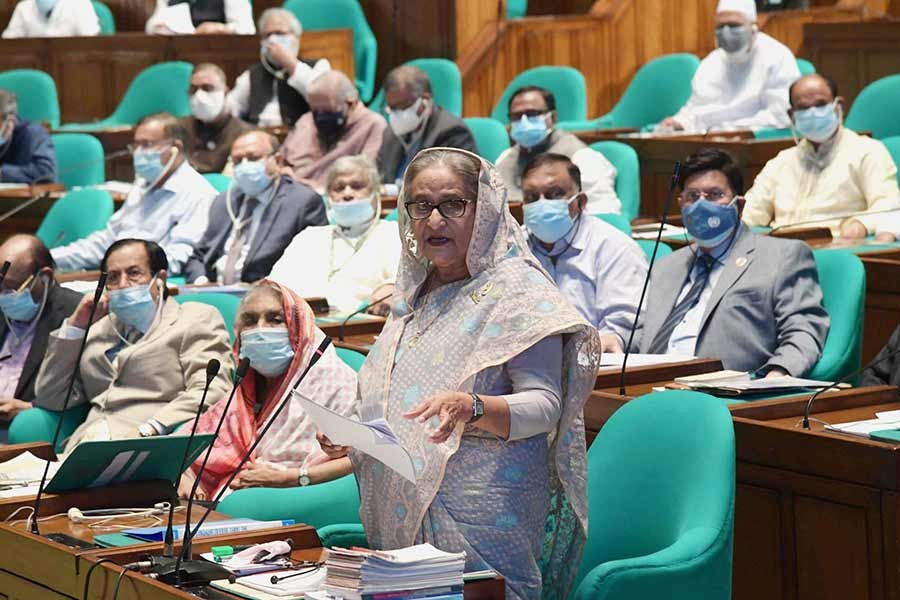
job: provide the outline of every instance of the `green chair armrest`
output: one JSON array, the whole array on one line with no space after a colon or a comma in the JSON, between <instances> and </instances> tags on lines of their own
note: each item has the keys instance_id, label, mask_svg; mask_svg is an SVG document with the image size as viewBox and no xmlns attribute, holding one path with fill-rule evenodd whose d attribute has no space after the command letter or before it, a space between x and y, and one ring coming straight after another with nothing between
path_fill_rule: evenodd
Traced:
<instances>
[{"instance_id":1,"label":"green chair armrest","mask_svg":"<svg viewBox=\"0 0 900 600\"><path fill-rule=\"evenodd\" d=\"M16 416L10 424L8 442L12 444L35 442L51 442L59 420L63 418L63 423L56 449L57 453L62 450L63 444L85 419L90 409L89 403L70 408L63 413L36 407L23 411Z\"/></svg>"},{"instance_id":2,"label":"green chair armrest","mask_svg":"<svg viewBox=\"0 0 900 600\"><path fill-rule=\"evenodd\" d=\"M345 548L353 546L368 548L368 544L363 526L357 523L346 523L329 525L318 529L317 532L323 547L327 548L336 546Z\"/></svg>"}]
</instances>

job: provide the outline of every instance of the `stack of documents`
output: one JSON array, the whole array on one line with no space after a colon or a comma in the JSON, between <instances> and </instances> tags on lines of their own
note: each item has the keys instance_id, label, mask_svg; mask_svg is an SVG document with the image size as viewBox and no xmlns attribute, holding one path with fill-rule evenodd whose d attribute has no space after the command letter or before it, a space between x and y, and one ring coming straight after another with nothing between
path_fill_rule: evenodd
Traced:
<instances>
[{"instance_id":1,"label":"stack of documents","mask_svg":"<svg viewBox=\"0 0 900 600\"><path fill-rule=\"evenodd\" d=\"M752 379L748 373L735 371L720 371L714 373L676 378L674 387L678 389L690 389L720 396L737 396L767 394L783 394L823 389L831 386L833 382L805 379L788 376ZM836 388L848 388L850 384L838 384Z\"/></svg>"},{"instance_id":2,"label":"stack of documents","mask_svg":"<svg viewBox=\"0 0 900 600\"><path fill-rule=\"evenodd\" d=\"M900 429L900 410L888 411L876 412L876 419L871 419L830 425L826 425L826 430L869 438L873 433L893 429Z\"/></svg>"},{"instance_id":3,"label":"stack of documents","mask_svg":"<svg viewBox=\"0 0 900 600\"><path fill-rule=\"evenodd\" d=\"M658 234L660 222L646 224L632 227L632 238L636 239L651 240L655 240ZM686 239L686 229L682 227L666 223L662 233L662 238L679 238Z\"/></svg>"},{"instance_id":4,"label":"stack of documents","mask_svg":"<svg viewBox=\"0 0 900 600\"><path fill-rule=\"evenodd\" d=\"M331 596L352 600L377 600L389 598L393 600L415 599L444 600L463 600L463 574L465 562L465 553L448 553L437 549L428 543L392 551L377 551L362 549L348 549L334 548L327 551L325 564L326 570L325 589Z\"/></svg>"}]
</instances>

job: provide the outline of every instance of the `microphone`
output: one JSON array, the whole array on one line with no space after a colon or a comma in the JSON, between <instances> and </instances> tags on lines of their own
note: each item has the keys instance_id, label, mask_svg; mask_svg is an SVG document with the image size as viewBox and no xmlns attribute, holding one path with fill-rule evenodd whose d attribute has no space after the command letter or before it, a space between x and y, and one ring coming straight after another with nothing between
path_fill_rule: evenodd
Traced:
<instances>
[{"instance_id":1,"label":"microphone","mask_svg":"<svg viewBox=\"0 0 900 600\"><path fill-rule=\"evenodd\" d=\"M339 330L338 340L343 343L345 336L345 327L352 318L366 311L370 306L375 305L390 298L393 294L393 292L369 303L364 306L351 313L340 323Z\"/></svg>"},{"instance_id":2,"label":"microphone","mask_svg":"<svg viewBox=\"0 0 900 600\"><path fill-rule=\"evenodd\" d=\"M851 374L832 383L826 387L821 388L811 395L805 407L804 416L802 425L803 429L810 430L810 416L813 404L818 397L823 393L835 388L842 383L845 383L859 375L866 370L900 353L900 348L896 348L883 356L877 357L860 369Z\"/></svg>"},{"instance_id":3,"label":"microphone","mask_svg":"<svg viewBox=\"0 0 900 600\"><path fill-rule=\"evenodd\" d=\"M642 289L634 320L631 327L628 342L625 346L619 384L619 394L624 396L626 392L625 380L627 361L633 341L641 311L650 280L653 267L661 241L662 234L665 227L672 200L680 178L681 163L677 160L674 166L667 198L664 207L649 263L647 272Z\"/></svg>"},{"instance_id":4,"label":"microphone","mask_svg":"<svg viewBox=\"0 0 900 600\"><path fill-rule=\"evenodd\" d=\"M896 213L900 214L900 207L896 208L874 211L859 211L836 215L800 222L781 225L770 230L768 235L772 235L779 231L785 229L802 227L808 225L812 225L855 217L881 214L892 213Z\"/></svg>"},{"instance_id":5,"label":"microphone","mask_svg":"<svg viewBox=\"0 0 900 600\"><path fill-rule=\"evenodd\" d=\"M203 411L207 395L212 382L220 370L220 361L214 358L209 360L206 369L206 381L205 386L192 426L185 450L174 486L176 494L184 471L186 468L186 463L196 431L200 417ZM174 556L174 537L173 530L174 502L170 502L167 526L165 534L163 556L170 558Z\"/></svg>"},{"instance_id":6,"label":"microphone","mask_svg":"<svg viewBox=\"0 0 900 600\"><path fill-rule=\"evenodd\" d=\"M3 264L0 268L0 283L1 285L11 267L11 262L7 260Z\"/></svg>"},{"instance_id":7,"label":"microphone","mask_svg":"<svg viewBox=\"0 0 900 600\"><path fill-rule=\"evenodd\" d=\"M68 407L74 388L76 378L79 371L81 361L86 345L89 333L94 320L95 313L105 287L107 278L107 272L101 271L94 294L93 301L90 311L88 320L77 355L72 375L66 393L60 414L51 443L51 450L55 452L61 431L64 415ZM45 462L45 466L33 506L33 512L31 524L31 534L40 535L38 523L39 519L39 512L42 494L47 479L50 463L49 457Z\"/></svg>"},{"instance_id":8,"label":"microphone","mask_svg":"<svg viewBox=\"0 0 900 600\"><path fill-rule=\"evenodd\" d=\"M49 198L49 192L44 192L43 194L37 195L27 200L19 205L0 215L0 224L6 220L22 210L41 200L45 200Z\"/></svg>"}]
</instances>

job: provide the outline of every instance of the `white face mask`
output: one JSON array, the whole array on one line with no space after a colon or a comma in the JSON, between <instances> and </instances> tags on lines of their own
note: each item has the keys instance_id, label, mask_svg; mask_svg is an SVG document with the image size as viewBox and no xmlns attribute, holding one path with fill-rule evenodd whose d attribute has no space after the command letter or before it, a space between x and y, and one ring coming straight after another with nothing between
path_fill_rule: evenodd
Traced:
<instances>
[{"instance_id":1,"label":"white face mask","mask_svg":"<svg viewBox=\"0 0 900 600\"><path fill-rule=\"evenodd\" d=\"M401 137L416 130L420 125L425 114L424 110L420 115L418 112L423 103L424 99L420 97L411 105L405 109L399 110L389 109L389 125L396 136Z\"/></svg>"},{"instance_id":2,"label":"white face mask","mask_svg":"<svg viewBox=\"0 0 900 600\"><path fill-rule=\"evenodd\" d=\"M266 42L276 44L285 49L290 54L293 56L297 56L299 49L299 38L291 34L270 34L263 43L263 51L267 56L268 54L265 50Z\"/></svg>"},{"instance_id":3,"label":"white face mask","mask_svg":"<svg viewBox=\"0 0 900 600\"><path fill-rule=\"evenodd\" d=\"M201 121L209 122L214 120L223 112L225 101L225 94L224 89L208 92L199 88L190 98L190 107L193 116Z\"/></svg>"}]
</instances>

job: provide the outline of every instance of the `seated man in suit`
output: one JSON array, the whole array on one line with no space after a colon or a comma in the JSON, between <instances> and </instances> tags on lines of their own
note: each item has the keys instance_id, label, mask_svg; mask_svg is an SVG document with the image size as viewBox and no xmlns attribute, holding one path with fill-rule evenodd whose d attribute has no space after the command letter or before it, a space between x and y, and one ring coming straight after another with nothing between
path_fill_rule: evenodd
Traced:
<instances>
[{"instance_id":1,"label":"seated man in suit","mask_svg":"<svg viewBox=\"0 0 900 600\"><path fill-rule=\"evenodd\" d=\"M869 367L864 370L861 376L860 385L865 386L887 385L900 386L900 325L893 332L887 344L871 362ZM892 358L887 357L892 353L896 353Z\"/></svg>"},{"instance_id":2,"label":"seated man in suit","mask_svg":"<svg viewBox=\"0 0 900 600\"><path fill-rule=\"evenodd\" d=\"M232 363L229 335L219 310L205 304L188 302L180 304L167 297L166 282L168 263L164 250L154 242L129 238L113 243L103 258L101 268L108 272L107 291L98 304L84 354L78 366L75 362L93 304L93 292L86 294L60 328L51 333L46 356L37 377L35 406L57 411L61 410L72 373L78 369L70 406L91 405L87 417L67 442L66 449L70 450L83 441L164 435L195 416L205 386L207 362L213 358L222 362L219 373L210 387L206 402L212 405L227 394Z\"/></svg>"},{"instance_id":3,"label":"seated man in suit","mask_svg":"<svg viewBox=\"0 0 900 600\"><path fill-rule=\"evenodd\" d=\"M206 34L226 34L253 35L255 31L251 4L242 0L156 0L154 12L146 22L145 31L149 34L183 34L187 33ZM183 8L189 18L189 23L176 14L179 8ZM186 4L186 7L176 7L181 4Z\"/></svg>"},{"instance_id":4,"label":"seated man in suit","mask_svg":"<svg viewBox=\"0 0 900 600\"><path fill-rule=\"evenodd\" d=\"M203 63L194 67L188 90L190 101L191 115L182 117L179 122L186 132L185 149L191 164L199 173L220 173L225 168L231 147L237 137L252 129L248 124L235 117L226 109L225 102L227 89L225 72L215 64Z\"/></svg>"},{"instance_id":5,"label":"seated man in suit","mask_svg":"<svg viewBox=\"0 0 900 600\"><path fill-rule=\"evenodd\" d=\"M169 274L178 275L206 229L210 205L217 192L185 159L185 131L176 118L166 113L158 113L142 118L135 129L133 159L136 180L123 205L109 220L106 227L68 245L52 249L51 253L60 268L65 270L96 269L109 246L116 240L131 237L157 241L167 255Z\"/></svg>"},{"instance_id":6,"label":"seated man in suit","mask_svg":"<svg viewBox=\"0 0 900 600\"><path fill-rule=\"evenodd\" d=\"M220 282L228 285L239 281L254 282L267 276L293 238L307 227L328 224L322 198L307 186L279 173L281 165L277 138L262 131L251 131L238 138L232 147L231 156L234 166L234 185L215 199L210 211L209 226L186 265L185 276L188 282L197 283ZM294 264L299 274L304 273L301 264Z\"/></svg>"},{"instance_id":7,"label":"seated man in suit","mask_svg":"<svg viewBox=\"0 0 900 600\"><path fill-rule=\"evenodd\" d=\"M588 147L572 133L556 128L557 117L555 97L547 90L534 86L526 86L514 91L509 101L510 136L515 144L497 158L496 165L507 188L509 201L522 201L522 177L525 165L538 155L545 153L561 154L569 158L580 170L583 175L584 192L587 197L586 212L590 214L607 213L621 213L621 203L615 192L616 169L602 154Z\"/></svg>"},{"instance_id":8,"label":"seated man in suit","mask_svg":"<svg viewBox=\"0 0 900 600\"><path fill-rule=\"evenodd\" d=\"M599 218L584 214L586 196L581 187L581 171L568 157L556 154L541 154L527 164L523 172L524 218L531 250L554 280L562 293L599 332L603 352L622 352L633 324L648 265L644 252L630 237Z\"/></svg>"},{"instance_id":9,"label":"seated man in suit","mask_svg":"<svg viewBox=\"0 0 900 600\"><path fill-rule=\"evenodd\" d=\"M388 128L384 133L382 144L377 156L377 164L385 183L401 183L406 167L420 150L433 147L451 147L464 149L476 153L477 149L471 132L462 120L446 111L434 102L430 80L425 72L413 66L404 65L391 70L385 78L383 85L388 116Z\"/></svg>"},{"instance_id":10,"label":"seated man in suit","mask_svg":"<svg viewBox=\"0 0 900 600\"><path fill-rule=\"evenodd\" d=\"M2 38L49 37L71 37L94 36L100 33L99 20L90 0L21 0L15 6L9 24L2 34Z\"/></svg>"},{"instance_id":11,"label":"seated man in suit","mask_svg":"<svg viewBox=\"0 0 900 600\"><path fill-rule=\"evenodd\" d=\"M18 116L18 97L12 92L0 89L0 183L43 183L55 181L57 176L57 163L50 135L42 125L29 122Z\"/></svg>"},{"instance_id":12,"label":"seated man in suit","mask_svg":"<svg viewBox=\"0 0 900 600\"><path fill-rule=\"evenodd\" d=\"M262 47L260 61L239 75L232 90L227 97L227 103L233 115L255 125L266 127L283 125L291 128L301 116L309 111L307 86L317 76L332 69L327 59L308 61L298 57L302 30L302 25L293 13L282 8L267 8L257 22Z\"/></svg>"},{"instance_id":13,"label":"seated man in suit","mask_svg":"<svg viewBox=\"0 0 900 600\"><path fill-rule=\"evenodd\" d=\"M654 268L635 344L640 352L659 354L668 353L721 359L725 369L753 372L762 376L790 375L803 378L820 358L829 325L829 317L823 306L817 271L810 248L804 242L759 235L740 223L740 213L743 207L743 180L741 172L730 155L720 149L702 149L686 160L680 174L681 195L679 200L686 229L694 243L663 258Z\"/></svg>"},{"instance_id":14,"label":"seated man in suit","mask_svg":"<svg viewBox=\"0 0 900 600\"><path fill-rule=\"evenodd\" d=\"M0 264L9 260L11 266L0 288L0 310L4 318L0 321L0 442L5 442L9 423L18 413L30 407L35 395L34 390L37 372L46 351L49 334L72 312L81 299L81 295L58 285L54 276L54 264L48 249L38 238L30 235L13 235L0 246Z\"/></svg>"}]
</instances>

